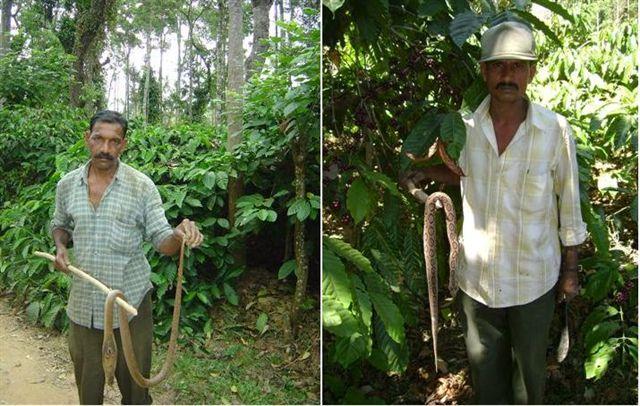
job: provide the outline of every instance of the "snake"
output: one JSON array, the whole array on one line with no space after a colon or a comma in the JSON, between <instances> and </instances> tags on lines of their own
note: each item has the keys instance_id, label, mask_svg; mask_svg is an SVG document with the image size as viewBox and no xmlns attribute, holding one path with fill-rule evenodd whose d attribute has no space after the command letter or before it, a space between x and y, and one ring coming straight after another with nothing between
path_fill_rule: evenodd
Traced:
<instances>
[{"instance_id":1,"label":"snake","mask_svg":"<svg viewBox=\"0 0 640 406\"><path fill-rule=\"evenodd\" d=\"M435 212L439 205L444 209L445 215L446 229L448 240L450 245L449 264L450 271L448 288L452 295L455 295L457 288L455 276L459 246L456 230L456 216L454 207L450 197L446 194L442 192L436 192L427 196L424 206L423 233L423 246L428 287L429 308L431 323L431 332L435 365L436 372L438 369L438 294L438 275L436 249L437 248L436 239Z\"/></svg>"},{"instance_id":2,"label":"snake","mask_svg":"<svg viewBox=\"0 0 640 406\"><path fill-rule=\"evenodd\" d=\"M175 297L168 352L160 371L153 377L145 378L140 371L133 347L127 311L118 305L118 312L120 324L120 334L124 355L128 369L134 381L141 387L148 388L156 385L165 379L169 374L176 357L177 343L179 332L179 325L182 289L184 240L181 245ZM106 383L111 386L113 385L118 356L118 352L113 329L113 308L117 298L125 299L123 292L119 290L111 290L106 296L104 311L105 316L102 351L102 363Z\"/></svg>"},{"instance_id":3,"label":"snake","mask_svg":"<svg viewBox=\"0 0 640 406\"><path fill-rule=\"evenodd\" d=\"M439 371L438 362L438 289L438 275L436 251L437 247L436 240L435 211L439 208L443 208L445 215L446 231L450 247L449 262L450 271L448 289L453 297L456 293L458 288L455 277L459 247L456 229L456 216L454 207L450 197L442 192L436 192L428 195L421 189L416 186L412 180L407 178L401 181L416 199L424 203L423 232L423 248L428 289L431 334L433 347L435 370ZM444 163L451 171L459 176L465 176L462 170L447 154L445 145L439 138L425 158L417 158L408 154L408 156L412 161L417 162L429 159L437 153L439 154Z\"/></svg>"}]
</instances>

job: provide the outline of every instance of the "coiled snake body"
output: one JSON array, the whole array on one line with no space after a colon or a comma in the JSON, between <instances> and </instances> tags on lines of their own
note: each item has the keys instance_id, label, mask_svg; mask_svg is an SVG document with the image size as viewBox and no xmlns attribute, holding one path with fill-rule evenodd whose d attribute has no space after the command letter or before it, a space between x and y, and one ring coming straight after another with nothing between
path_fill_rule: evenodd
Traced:
<instances>
[{"instance_id":1,"label":"coiled snake body","mask_svg":"<svg viewBox=\"0 0 640 406\"><path fill-rule=\"evenodd\" d=\"M168 376L174 361L176 354L181 302L184 246L184 241L181 245L172 323L168 352L159 374L147 379L141 373L134 351L129 326L128 315L124 307L118 306L120 326L120 335L125 358L128 369L133 379L139 386L147 388L158 384ZM105 315L102 354L102 360L105 379L109 386L113 384L117 361L117 348L113 330L113 309L114 303L118 297L124 299L124 294L118 290L113 290L107 295L104 311Z\"/></svg>"}]
</instances>

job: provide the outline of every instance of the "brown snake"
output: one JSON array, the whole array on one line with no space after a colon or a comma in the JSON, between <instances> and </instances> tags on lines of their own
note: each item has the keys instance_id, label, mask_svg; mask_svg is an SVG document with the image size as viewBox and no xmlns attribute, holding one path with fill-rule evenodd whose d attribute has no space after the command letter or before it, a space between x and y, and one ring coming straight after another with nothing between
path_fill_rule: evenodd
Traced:
<instances>
[{"instance_id":1,"label":"brown snake","mask_svg":"<svg viewBox=\"0 0 640 406\"><path fill-rule=\"evenodd\" d=\"M442 192L436 192L429 195L419 188L409 179L405 179L405 184L413 196L424 203L423 238L423 245L428 287L429 309L431 321L431 331L433 346L435 368L438 372L437 332L438 322L438 276L436 250L437 246L436 241L435 212L439 205L444 209L448 241L450 245L449 265L450 269L448 288L452 295L456 295L457 287L455 276L455 272L459 247L456 230L456 216L452 201L449 196Z\"/></svg>"},{"instance_id":2,"label":"brown snake","mask_svg":"<svg viewBox=\"0 0 640 406\"><path fill-rule=\"evenodd\" d=\"M120 325L120 335L125 358L128 369L133 379L139 386L147 388L158 384L168 376L175 359L179 329L179 324L182 288L184 240L181 245L173 314L168 352L159 374L147 379L141 373L134 351L130 332L127 312L122 307L118 306ZM102 351L102 360L105 379L109 386L113 384L117 360L117 348L113 330L113 308L115 300L119 297L125 300L122 292L118 290L112 290L107 296L105 303L105 310L104 331Z\"/></svg>"}]
</instances>

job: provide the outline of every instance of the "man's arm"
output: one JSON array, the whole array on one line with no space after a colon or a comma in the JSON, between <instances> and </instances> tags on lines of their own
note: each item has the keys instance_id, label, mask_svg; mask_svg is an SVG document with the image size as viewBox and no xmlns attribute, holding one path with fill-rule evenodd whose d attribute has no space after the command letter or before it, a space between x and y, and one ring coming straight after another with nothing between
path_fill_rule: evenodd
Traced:
<instances>
[{"instance_id":1,"label":"man's arm","mask_svg":"<svg viewBox=\"0 0 640 406\"><path fill-rule=\"evenodd\" d=\"M460 185L460 176L452 171L444 164L435 165L410 171L402 177L405 179L410 179L416 184L426 179L432 180L441 183L452 185Z\"/></svg>"},{"instance_id":2,"label":"man's arm","mask_svg":"<svg viewBox=\"0 0 640 406\"><path fill-rule=\"evenodd\" d=\"M562 134L562 141L558 143L558 148L556 152L556 166L554 174L554 190L558 198L559 221L560 225L559 236L563 246L562 253L560 275L557 287L557 298L559 302L564 299L568 301L574 298L579 293L578 272L578 248L586 238L586 226L582 219L581 212L579 186L579 175L577 162L575 142L573 138L571 129L567 123Z\"/></svg>"},{"instance_id":3,"label":"man's arm","mask_svg":"<svg viewBox=\"0 0 640 406\"><path fill-rule=\"evenodd\" d=\"M580 287L578 277L578 245L573 246L567 246L562 248L562 253L560 275L557 290L557 301L559 302L563 300L570 301L578 294Z\"/></svg>"},{"instance_id":4,"label":"man's arm","mask_svg":"<svg viewBox=\"0 0 640 406\"><path fill-rule=\"evenodd\" d=\"M68 256L67 246L71 238L70 234L65 230L61 228L55 228L52 232L56 248L56 258L54 263L54 267L59 270L64 272L68 272L68 266L70 262Z\"/></svg>"}]
</instances>

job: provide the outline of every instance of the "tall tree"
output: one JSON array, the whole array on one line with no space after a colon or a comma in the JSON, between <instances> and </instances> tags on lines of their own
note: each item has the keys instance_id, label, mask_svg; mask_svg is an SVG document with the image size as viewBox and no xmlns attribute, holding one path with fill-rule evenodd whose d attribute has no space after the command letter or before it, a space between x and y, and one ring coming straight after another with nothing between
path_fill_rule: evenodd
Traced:
<instances>
[{"instance_id":1,"label":"tall tree","mask_svg":"<svg viewBox=\"0 0 640 406\"><path fill-rule=\"evenodd\" d=\"M253 18L253 41L251 53L246 62L246 71L247 79L253 73L254 69L258 69L264 60L263 53L267 48L267 44L264 44L264 40L269 37L269 12L274 0L252 0Z\"/></svg>"},{"instance_id":2,"label":"tall tree","mask_svg":"<svg viewBox=\"0 0 640 406\"><path fill-rule=\"evenodd\" d=\"M243 104L242 95L244 58L243 43L243 19L242 0L230 0L228 4L229 17L228 44L228 78L226 103L227 111L227 125L228 131L227 148L231 153L241 141L243 124L242 117L242 108ZM228 184L228 220L231 225L235 225L236 202L243 192L243 179L239 174L237 178L230 178ZM238 246L233 254L237 263L244 264L244 247Z\"/></svg>"},{"instance_id":3,"label":"tall tree","mask_svg":"<svg viewBox=\"0 0 640 406\"><path fill-rule=\"evenodd\" d=\"M225 0L218 0L218 21L216 33L215 67L216 75L216 99L218 99L214 106L213 116L214 124L220 124L222 121L222 115L225 97L226 77L227 68L226 63L227 36L228 12Z\"/></svg>"},{"instance_id":4,"label":"tall tree","mask_svg":"<svg viewBox=\"0 0 640 406\"><path fill-rule=\"evenodd\" d=\"M10 44L11 17L11 12L13 4L13 0L2 0L2 7L1 11L2 15L1 17L0 34L0 58L9 50Z\"/></svg>"},{"instance_id":5,"label":"tall tree","mask_svg":"<svg viewBox=\"0 0 640 406\"><path fill-rule=\"evenodd\" d=\"M85 107L85 102L82 97L83 88L92 82L93 78L100 72L101 66L99 62L99 58L104 44L106 27L114 19L117 0L91 0L90 5L83 7L78 2L78 8L77 25L74 46L74 55L76 56L75 69L75 76L72 82L70 92L70 98L72 105L79 107Z\"/></svg>"}]
</instances>

